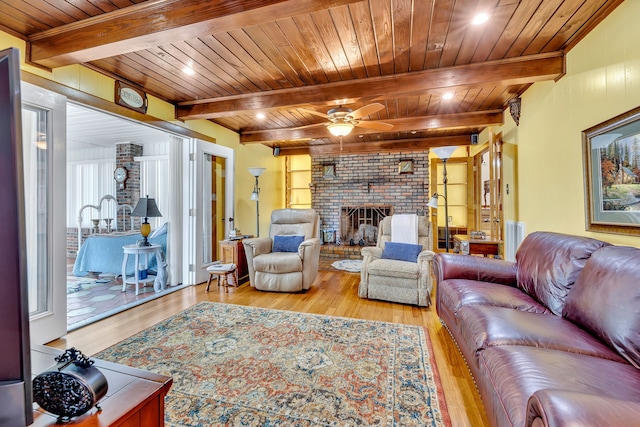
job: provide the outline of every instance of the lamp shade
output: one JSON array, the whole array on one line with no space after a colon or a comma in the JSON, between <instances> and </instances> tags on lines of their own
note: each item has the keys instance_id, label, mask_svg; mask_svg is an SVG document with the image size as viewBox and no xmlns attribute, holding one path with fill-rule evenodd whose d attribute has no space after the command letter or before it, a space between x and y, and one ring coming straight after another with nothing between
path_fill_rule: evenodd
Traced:
<instances>
[{"instance_id":1,"label":"lamp shade","mask_svg":"<svg viewBox=\"0 0 640 427\"><path fill-rule=\"evenodd\" d=\"M254 201L258 201L259 199L259 195L257 191L253 191L250 197L250 200Z\"/></svg>"},{"instance_id":2,"label":"lamp shade","mask_svg":"<svg viewBox=\"0 0 640 427\"><path fill-rule=\"evenodd\" d=\"M249 167L248 170L252 176L253 175L254 177L258 177L260 176L265 172L266 168L254 167Z\"/></svg>"},{"instance_id":3,"label":"lamp shade","mask_svg":"<svg viewBox=\"0 0 640 427\"><path fill-rule=\"evenodd\" d=\"M432 148L431 151L442 160L448 160L456 149L459 147L455 146L444 146L446 147L442 147Z\"/></svg>"},{"instance_id":4,"label":"lamp shade","mask_svg":"<svg viewBox=\"0 0 640 427\"><path fill-rule=\"evenodd\" d=\"M335 136L345 136L349 134L353 128L354 127L352 124L348 123L340 122L336 122L338 123L332 123L327 126L327 127L331 133Z\"/></svg>"},{"instance_id":5,"label":"lamp shade","mask_svg":"<svg viewBox=\"0 0 640 427\"><path fill-rule=\"evenodd\" d=\"M148 197L140 198L137 205L131 214L131 216L142 217L146 218L151 217L163 217L159 210L154 199Z\"/></svg>"},{"instance_id":6,"label":"lamp shade","mask_svg":"<svg viewBox=\"0 0 640 427\"><path fill-rule=\"evenodd\" d=\"M433 195L427 205L428 207L437 209L438 207L438 195L437 193Z\"/></svg>"}]
</instances>

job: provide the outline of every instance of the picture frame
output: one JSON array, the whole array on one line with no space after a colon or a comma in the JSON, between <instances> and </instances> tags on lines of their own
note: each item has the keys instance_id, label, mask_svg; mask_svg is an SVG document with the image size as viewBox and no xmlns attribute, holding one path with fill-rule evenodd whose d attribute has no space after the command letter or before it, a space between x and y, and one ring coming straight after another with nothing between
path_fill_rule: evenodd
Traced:
<instances>
[{"instance_id":1,"label":"picture frame","mask_svg":"<svg viewBox=\"0 0 640 427\"><path fill-rule=\"evenodd\" d=\"M584 171L586 230L590 231L617 234L640 235L640 106L590 128L582 131Z\"/></svg>"},{"instance_id":2,"label":"picture frame","mask_svg":"<svg viewBox=\"0 0 640 427\"><path fill-rule=\"evenodd\" d=\"M336 177L336 173L335 164L326 164L322 166L323 176L323 178L334 177Z\"/></svg>"},{"instance_id":3,"label":"picture frame","mask_svg":"<svg viewBox=\"0 0 640 427\"><path fill-rule=\"evenodd\" d=\"M413 159L401 159L398 164L398 173L401 174L413 174L414 172L414 166Z\"/></svg>"}]
</instances>

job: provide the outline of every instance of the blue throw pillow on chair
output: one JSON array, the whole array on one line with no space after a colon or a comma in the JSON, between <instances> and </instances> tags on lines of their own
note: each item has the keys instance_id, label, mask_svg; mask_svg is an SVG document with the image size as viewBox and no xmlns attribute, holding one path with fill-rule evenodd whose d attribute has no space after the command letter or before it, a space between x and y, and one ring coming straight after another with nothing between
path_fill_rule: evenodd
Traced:
<instances>
[{"instance_id":1,"label":"blue throw pillow on chair","mask_svg":"<svg viewBox=\"0 0 640 427\"><path fill-rule=\"evenodd\" d=\"M412 262L416 263L418 256L422 250L422 246L417 244L402 243L394 242L386 242L384 248L382 256L383 259L388 259Z\"/></svg>"},{"instance_id":2,"label":"blue throw pillow on chair","mask_svg":"<svg viewBox=\"0 0 640 427\"><path fill-rule=\"evenodd\" d=\"M272 252L297 252L300 244L304 241L304 236L294 235L275 235L274 238Z\"/></svg>"}]
</instances>

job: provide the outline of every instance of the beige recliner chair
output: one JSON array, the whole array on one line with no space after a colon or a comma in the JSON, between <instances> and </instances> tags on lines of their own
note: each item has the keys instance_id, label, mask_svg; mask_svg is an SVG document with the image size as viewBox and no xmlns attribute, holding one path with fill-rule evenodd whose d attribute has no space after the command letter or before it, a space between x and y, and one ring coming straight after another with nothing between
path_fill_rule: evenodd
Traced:
<instances>
[{"instance_id":1,"label":"beige recliner chair","mask_svg":"<svg viewBox=\"0 0 640 427\"><path fill-rule=\"evenodd\" d=\"M386 243L391 241L391 215L380 221L377 245L376 247L364 247L361 251L363 258L360 283L358 293L360 297L423 306L429 306L432 287L431 262L435 254L432 250L431 223L423 216L418 216L418 244L422 246L422 250L417 256L417 262L412 262L382 258L384 248Z\"/></svg>"},{"instance_id":2,"label":"beige recliner chair","mask_svg":"<svg viewBox=\"0 0 640 427\"><path fill-rule=\"evenodd\" d=\"M282 209L273 211L271 215L271 223L268 238L252 238L243 240L249 273L250 285L261 291L294 292L309 289L318 274L318 269L320 252L319 229L319 217L314 209Z\"/></svg>"}]
</instances>

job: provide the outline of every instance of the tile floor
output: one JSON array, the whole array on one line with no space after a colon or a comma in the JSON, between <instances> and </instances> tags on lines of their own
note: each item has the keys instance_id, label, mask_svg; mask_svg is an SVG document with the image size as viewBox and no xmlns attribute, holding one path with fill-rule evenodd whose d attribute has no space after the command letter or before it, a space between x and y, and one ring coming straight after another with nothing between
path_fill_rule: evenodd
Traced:
<instances>
[{"instance_id":1,"label":"tile floor","mask_svg":"<svg viewBox=\"0 0 640 427\"><path fill-rule=\"evenodd\" d=\"M140 288L139 295L135 295L135 285L128 285L126 292L122 292L122 282L120 278L110 277L100 277L96 275L90 275L80 278L72 277L71 272L73 268L73 260L68 260L67 269L69 275L67 279L67 330L70 331L145 302L162 296L169 292L179 289L181 286L168 288L165 292L158 293L154 291L153 285Z\"/></svg>"}]
</instances>

